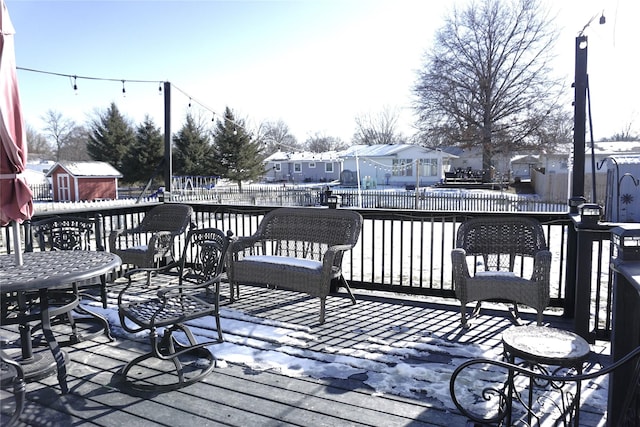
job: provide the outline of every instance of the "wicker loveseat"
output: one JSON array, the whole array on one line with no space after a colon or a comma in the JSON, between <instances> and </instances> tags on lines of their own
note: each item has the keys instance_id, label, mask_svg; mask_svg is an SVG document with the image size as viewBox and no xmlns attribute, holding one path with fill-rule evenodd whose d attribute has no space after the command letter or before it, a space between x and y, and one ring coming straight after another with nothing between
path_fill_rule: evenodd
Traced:
<instances>
[{"instance_id":1,"label":"wicker loveseat","mask_svg":"<svg viewBox=\"0 0 640 427\"><path fill-rule=\"evenodd\" d=\"M238 238L230 244L227 259L227 273L230 284L232 301L239 297L239 283L267 285L306 293L321 300L319 323L325 323L325 301L330 289L332 279L339 279L355 305L355 299L346 281L342 275L342 261L344 253L354 247L358 239L362 224L362 217L359 213L349 210L318 208L280 208L267 213L252 236Z\"/></svg>"},{"instance_id":2,"label":"wicker loveseat","mask_svg":"<svg viewBox=\"0 0 640 427\"><path fill-rule=\"evenodd\" d=\"M537 310L537 324L543 324L543 310L549 305L551 253L547 248L544 232L540 223L532 218L513 216L506 217L502 216L472 218L462 223L457 232L456 247L452 252L453 279L456 296L461 302L461 319L463 326L467 326L466 304L477 301L476 309L473 314L477 314L482 300L505 300L514 302L514 315L518 316L517 303L525 304Z\"/></svg>"}]
</instances>

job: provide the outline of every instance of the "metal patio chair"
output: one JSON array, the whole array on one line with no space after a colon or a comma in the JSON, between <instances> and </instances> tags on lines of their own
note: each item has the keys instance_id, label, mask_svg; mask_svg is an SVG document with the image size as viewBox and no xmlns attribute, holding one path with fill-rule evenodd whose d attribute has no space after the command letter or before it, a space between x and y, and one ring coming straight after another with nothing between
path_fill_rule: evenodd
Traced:
<instances>
[{"instance_id":1,"label":"metal patio chair","mask_svg":"<svg viewBox=\"0 0 640 427\"><path fill-rule=\"evenodd\" d=\"M222 231L213 228L190 230L179 264L179 275L176 283L175 277L164 275L156 275L154 286L140 285L131 280L118 296L118 311L121 325L126 332L136 333L148 330L152 350L130 361L120 372L127 387L142 391L163 391L177 389L198 381L210 373L215 366L215 358L207 346L223 341L219 312L220 286L229 239ZM198 343L186 322L204 318L210 316L214 318L218 339ZM161 367L167 364L170 368Z\"/></svg>"}]
</instances>

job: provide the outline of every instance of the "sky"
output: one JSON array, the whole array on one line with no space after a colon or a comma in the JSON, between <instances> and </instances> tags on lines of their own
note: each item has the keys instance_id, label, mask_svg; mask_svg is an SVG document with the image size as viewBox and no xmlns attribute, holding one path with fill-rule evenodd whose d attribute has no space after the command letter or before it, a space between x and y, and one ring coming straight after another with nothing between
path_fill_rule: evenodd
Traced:
<instances>
[{"instance_id":1,"label":"sky","mask_svg":"<svg viewBox=\"0 0 640 427\"><path fill-rule=\"evenodd\" d=\"M412 87L435 32L452 6L466 0L333 0L189 1L147 0L73 1L5 0L15 30L16 66L47 73L17 70L25 123L41 133L46 123L41 119L50 109L81 124L107 109L112 101L136 125L148 114L160 128L164 123L164 98L159 90L160 82L169 81L172 85L171 98L172 134L178 131L188 110L209 120L229 106L251 131L262 122L282 120L301 143L312 135L334 136L351 143L357 116L380 114L385 108L399 112L399 130L407 136L413 135ZM636 0L547 0L559 32L554 72L566 80L567 109L571 110L576 36L593 17L597 18L584 30L589 39L588 60L594 136L596 140L621 131L631 123L640 134L638 67L640 61L631 31L640 17L640 3ZM601 13L606 17L606 25L597 24Z\"/></svg>"}]
</instances>

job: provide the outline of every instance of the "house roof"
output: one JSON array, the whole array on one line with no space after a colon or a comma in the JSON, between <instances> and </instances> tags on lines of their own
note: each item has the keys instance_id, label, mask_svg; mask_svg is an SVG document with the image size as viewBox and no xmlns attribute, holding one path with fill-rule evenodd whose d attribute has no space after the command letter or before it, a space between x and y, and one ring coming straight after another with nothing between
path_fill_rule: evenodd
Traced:
<instances>
[{"instance_id":1,"label":"house roof","mask_svg":"<svg viewBox=\"0 0 640 427\"><path fill-rule=\"evenodd\" d=\"M329 151L320 153L307 151L301 152L285 152L279 151L267 157L263 162L289 162L312 161L339 161L338 152L334 151Z\"/></svg>"},{"instance_id":2,"label":"house roof","mask_svg":"<svg viewBox=\"0 0 640 427\"><path fill-rule=\"evenodd\" d=\"M512 157L511 160L512 163L535 163L539 162L540 158L540 155L536 155L527 154L523 155L517 155Z\"/></svg>"},{"instance_id":3,"label":"house roof","mask_svg":"<svg viewBox=\"0 0 640 427\"><path fill-rule=\"evenodd\" d=\"M70 174L77 177L109 177L122 178L122 174L112 166L106 162L90 161L85 162L64 161L56 163L47 174L47 176L52 176L52 174L59 166Z\"/></svg>"},{"instance_id":4,"label":"house roof","mask_svg":"<svg viewBox=\"0 0 640 427\"><path fill-rule=\"evenodd\" d=\"M617 155L636 154L640 154L640 141L602 141L598 142L594 142L594 151L596 155ZM585 153L590 154L591 152L591 144L587 143L585 146Z\"/></svg>"},{"instance_id":5,"label":"house roof","mask_svg":"<svg viewBox=\"0 0 640 427\"><path fill-rule=\"evenodd\" d=\"M338 155L343 158L348 157L387 157L392 156L409 149L421 149L425 152L432 152L436 150L412 144L377 144L375 145L353 145L342 151L338 152ZM449 157L458 157L452 154L444 152Z\"/></svg>"}]
</instances>

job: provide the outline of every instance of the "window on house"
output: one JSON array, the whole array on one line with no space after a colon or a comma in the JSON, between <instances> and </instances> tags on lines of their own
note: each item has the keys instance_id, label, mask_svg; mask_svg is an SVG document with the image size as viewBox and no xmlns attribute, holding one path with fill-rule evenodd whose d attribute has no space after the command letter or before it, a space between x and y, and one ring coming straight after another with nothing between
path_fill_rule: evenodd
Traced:
<instances>
[{"instance_id":1,"label":"window on house","mask_svg":"<svg viewBox=\"0 0 640 427\"><path fill-rule=\"evenodd\" d=\"M328 173L333 173L334 169L333 164L332 162L329 162L325 163L325 172Z\"/></svg>"},{"instance_id":2,"label":"window on house","mask_svg":"<svg viewBox=\"0 0 640 427\"><path fill-rule=\"evenodd\" d=\"M420 176L426 177L433 176L438 176L438 160L434 158L429 159L420 159L420 168L419 172Z\"/></svg>"},{"instance_id":3,"label":"window on house","mask_svg":"<svg viewBox=\"0 0 640 427\"><path fill-rule=\"evenodd\" d=\"M316 163L314 162L309 162L308 167L311 168L316 168Z\"/></svg>"},{"instance_id":4,"label":"window on house","mask_svg":"<svg viewBox=\"0 0 640 427\"><path fill-rule=\"evenodd\" d=\"M274 170L277 172L281 172L281 164L279 163L275 163L274 166Z\"/></svg>"},{"instance_id":5,"label":"window on house","mask_svg":"<svg viewBox=\"0 0 640 427\"><path fill-rule=\"evenodd\" d=\"M392 163L393 169L393 176L413 176L413 159L393 159Z\"/></svg>"},{"instance_id":6,"label":"window on house","mask_svg":"<svg viewBox=\"0 0 640 427\"><path fill-rule=\"evenodd\" d=\"M294 173L301 173L302 169L302 167L301 163L294 163L293 168Z\"/></svg>"}]
</instances>

